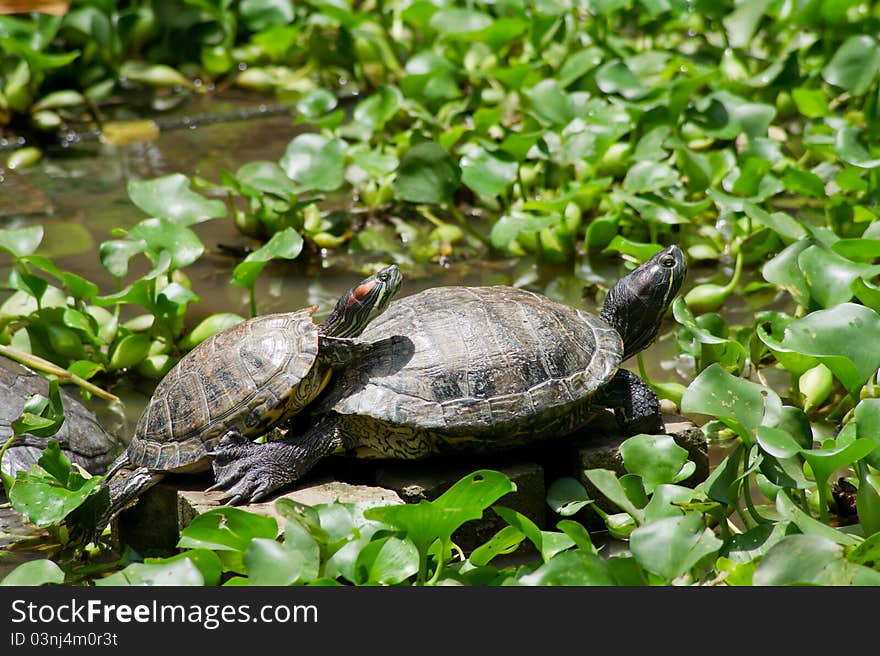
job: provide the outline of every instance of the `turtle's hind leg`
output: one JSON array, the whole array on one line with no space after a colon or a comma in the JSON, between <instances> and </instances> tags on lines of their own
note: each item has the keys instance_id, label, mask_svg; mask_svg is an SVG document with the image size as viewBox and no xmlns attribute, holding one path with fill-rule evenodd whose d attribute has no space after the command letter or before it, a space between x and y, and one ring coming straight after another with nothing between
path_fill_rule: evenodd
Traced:
<instances>
[{"instance_id":1,"label":"turtle's hind leg","mask_svg":"<svg viewBox=\"0 0 880 656\"><path fill-rule=\"evenodd\" d=\"M216 482L209 490L225 490L228 504L235 505L244 502L254 502L280 488L297 480L306 473L319 461L336 450L341 444L341 435L334 417L318 423L304 433L261 444L250 441L235 430L230 430L210 454L214 457L213 466Z\"/></svg>"},{"instance_id":2,"label":"turtle's hind leg","mask_svg":"<svg viewBox=\"0 0 880 656\"><path fill-rule=\"evenodd\" d=\"M633 372L621 368L606 386L601 398L602 404L613 409L619 425L627 434L632 435L641 433L656 434L662 433L664 425L660 411L659 401L653 390Z\"/></svg>"},{"instance_id":3,"label":"turtle's hind leg","mask_svg":"<svg viewBox=\"0 0 880 656\"><path fill-rule=\"evenodd\" d=\"M128 474L110 482L110 508L108 514L108 520L113 518L135 500L148 489L152 487L164 478L164 473L153 471L145 467L139 467Z\"/></svg>"}]
</instances>

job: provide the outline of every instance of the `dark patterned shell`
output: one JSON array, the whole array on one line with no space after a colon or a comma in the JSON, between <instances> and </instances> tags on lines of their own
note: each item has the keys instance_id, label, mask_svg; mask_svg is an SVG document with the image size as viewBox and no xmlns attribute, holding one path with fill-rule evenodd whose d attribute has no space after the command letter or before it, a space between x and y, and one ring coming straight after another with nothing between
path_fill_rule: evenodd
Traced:
<instances>
[{"instance_id":1,"label":"dark patterned shell","mask_svg":"<svg viewBox=\"0 0 880 656\"><path fill-rule=\"evenodd\" d=\"M41 457L49 439L56 440L69 459L93 474L102 474L113 460L121 442L101 426L95 415L72 394L62 387L60 392L66 420L51 438L39 437L28 434L20 435L3 456L2 466L4 472L14 476L14 471L27 470ZM49 383L45 377L20 364L0 355L0 446L13 434L12 422L19 417L28 399L36 394L48 397Z\"/></svg>"},{"instance_id":2,"label":"dark patterned shell","mask_svg":"<svg viewBox=\"0 0 880 656\"><path fill-rule=\"evenodd\" d=\"M435 287L392 303L384 315L375 320L363 333L362 341L378 343L365 361L337 376L322 408L341 414L371 417L387 424L473 435L507 426L539 425L548 412L585 401L613 377L621 361L624 346L618 333L600 318L542 296L512 287L456 287Z\"/></svg>"},{"instance_id":3,"label":"dark patterned shell","mask_svg":"<svg viewBox=\"0 0 880 656\"><path fill-rule=\"evenodd\" d=\"M186 471L204 468L209 461L207 454L230 428L237 428L244 436L257 436L269 430L289 413L298 412L316 393L324 374L316 366L319 339L317 329L311 318L312 308L295 312L261 316L240 323L204 341L186 355L160 382L136 427L134 436L128 448L128 456L132 465L172 471Z\"/></svg>"}]
</instances>

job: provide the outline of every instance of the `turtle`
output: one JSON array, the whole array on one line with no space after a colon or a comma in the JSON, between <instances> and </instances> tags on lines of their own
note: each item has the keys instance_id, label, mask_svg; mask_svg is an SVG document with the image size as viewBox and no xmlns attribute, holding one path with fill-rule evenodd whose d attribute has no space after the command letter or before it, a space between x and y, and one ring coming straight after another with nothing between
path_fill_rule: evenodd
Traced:
<instances>
[{"instance_id":1,"label":"turtle","mask_svg":"<svg viewBox=\"0 0 880 656\"><path fill-rule=\"evenodd\" d=\"M648 385L620 363L649 346L657 335L663 315L681 287L688 266L681 249L674 245L663 249L618 281L610 290L598 316L526 290L508 286L452 286L431 288L392 302L387 311L361 334L371 347L332 381L307 414L307 427L299 433L257 446L232 436L219 444L214 456L215 489L223 490L227 498L257 500L298 479L327 454L345 454L368 458L420 459L432 454L498 450L575 433L606 408L612 408L624 433L661 433L663 426L657 397Z\"/></svg>"},{"instance_id":2,"label":"turtle","mask_svg":"<svg viewBox=\"0 0 880 656\"><path fill-rule=\"evenodd\" d=\"M196 472L210 469L211 451L226 434L253 440L289 420L309 404L327 383L334 367L351 360L362 345L352 339L360 334L366 325L385 310L402 283L402 272L393 264L364 279L339 298L331 315L317 325L312 318L317 306L290 312L260 315L241 322L214 335L187 353L160 381L136 425L131 441L107 474L108 482L123 467L135 470L110 485L111 517L167 474Z\"/></svg>"},{"instance_id":3,"label":"turtle","mask_svg":"<svg viewBox=\"0 0 880 656\"><path fill-rule=\"evenodd\" d=\"M57 440L62 451L72 463L80 466L91 474L103 474L112 462L122 442L118 437L104 428L93 411L86 407L77 397L61 387L60 394L65 417L58 431L50 437L39 437L29 434L19 435L6 451L0 464L3 472L12 476L19 470L27 470L38 461L50 439ZM12 424L20 415L29 398L35 395L49 396L49 382L47 378L28 367L5 356L0 358L0 445L4 444L14 433Z\"/></svg>"}]
</instances>

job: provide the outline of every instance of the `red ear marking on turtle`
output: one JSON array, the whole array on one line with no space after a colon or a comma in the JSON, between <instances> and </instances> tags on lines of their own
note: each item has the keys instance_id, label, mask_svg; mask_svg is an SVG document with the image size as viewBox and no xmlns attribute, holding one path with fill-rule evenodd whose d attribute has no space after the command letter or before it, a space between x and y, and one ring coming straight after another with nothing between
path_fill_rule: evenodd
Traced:
<instances>
[{"instance_id":1,"label":"red ear marking on turtle","mask_svg":"<svg viewBox=\"0 0 880 656\"><path fill-rule=\"evenodd\" d=\"M313 304L307 311L310 316L315 313L318 309L318 304Z\"/></svg>"},{"instance_id":2,"label":"red ear marking on turtle","mask_svg":"<svg viewBox=\"0 0 880 656\"><path fill-rule=\"evenodd\" d=\"M347 306L349 307L355 303L359 302L364 298L369 295L377 283L374 279L369 282L361 284L354 288L348 298Z\"/></svg>"}]
</instances>

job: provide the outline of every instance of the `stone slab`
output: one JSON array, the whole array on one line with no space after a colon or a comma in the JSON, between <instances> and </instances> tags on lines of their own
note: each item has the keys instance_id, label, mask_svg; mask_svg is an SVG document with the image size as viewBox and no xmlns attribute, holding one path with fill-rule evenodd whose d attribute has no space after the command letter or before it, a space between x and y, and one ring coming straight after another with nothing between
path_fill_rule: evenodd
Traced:
<instances>
[{"instance_id":1,"label":"stone slab","mask_svg":"<svg viewBox=\"0 0 880 656\"><path fill-rule=\"evenodd\" d=\"M113 533L123 543L143 554L173 551L179 539L180 533L197 515L222 506L223 493L218 491L210 492L205 491L206 485L181 484L163 481L145 492L134 506L121 513L114 522ZM374 486L354 485L333 480L324 480L278 495L267 501L240 506L244 510L275 518L282 527L285 519L275 510L275 502L283 498L309 505L314 505L338 501L347 503L382 504L399 504L403 502L396 492Z\"/></svg>"},{"instance_id":2,"label":"stone slab","mask_svg":"<svg viewBox=\"0 0 880 656\"><path fill-rule=\"evenodd\" d=\"M572 476L579 479L600 508L608 512L620 511L592 486L583 474L584 469L605 468L620 474L624 472L619 446L627 437L619 436L612 413L604 413L595 422L573 439L533 446L525 451L501 455L495 454L459 460L435 459L414 462L392 461L358 461L357 476L351 478L328 467L314 480L265 502L241 506L245 510L279 518L273 502L282 497L311 505L335 501L381 503L416 503L424 499L434 500L464 476L480 469L495 469L508 475L517 487L516 491L501 498L497 503L520 512L543 529L552 529L559 519L546 504L546 484L561 476ZM124 542L143 554L173 551L181 531L197 515L220 505L221 492L204 492L212 483L210 476L189 477L173 476L146 492L134 507L122 513L114 523L114 532ZM664 414L665 429L696 463L696 472L682 485L695 486L709 475L708 445L702 431L688 419L674 414ZM466 552L484 542L507 524L496 513L487 509L482 520L467 523L453 538ZM591 529L604 529L604 523L588 506L575 517ZM338 481L337 477L357 480L360 484ZM337 462L338 470L346 472L346 462Z\"/></svg>"}]
</instances>

